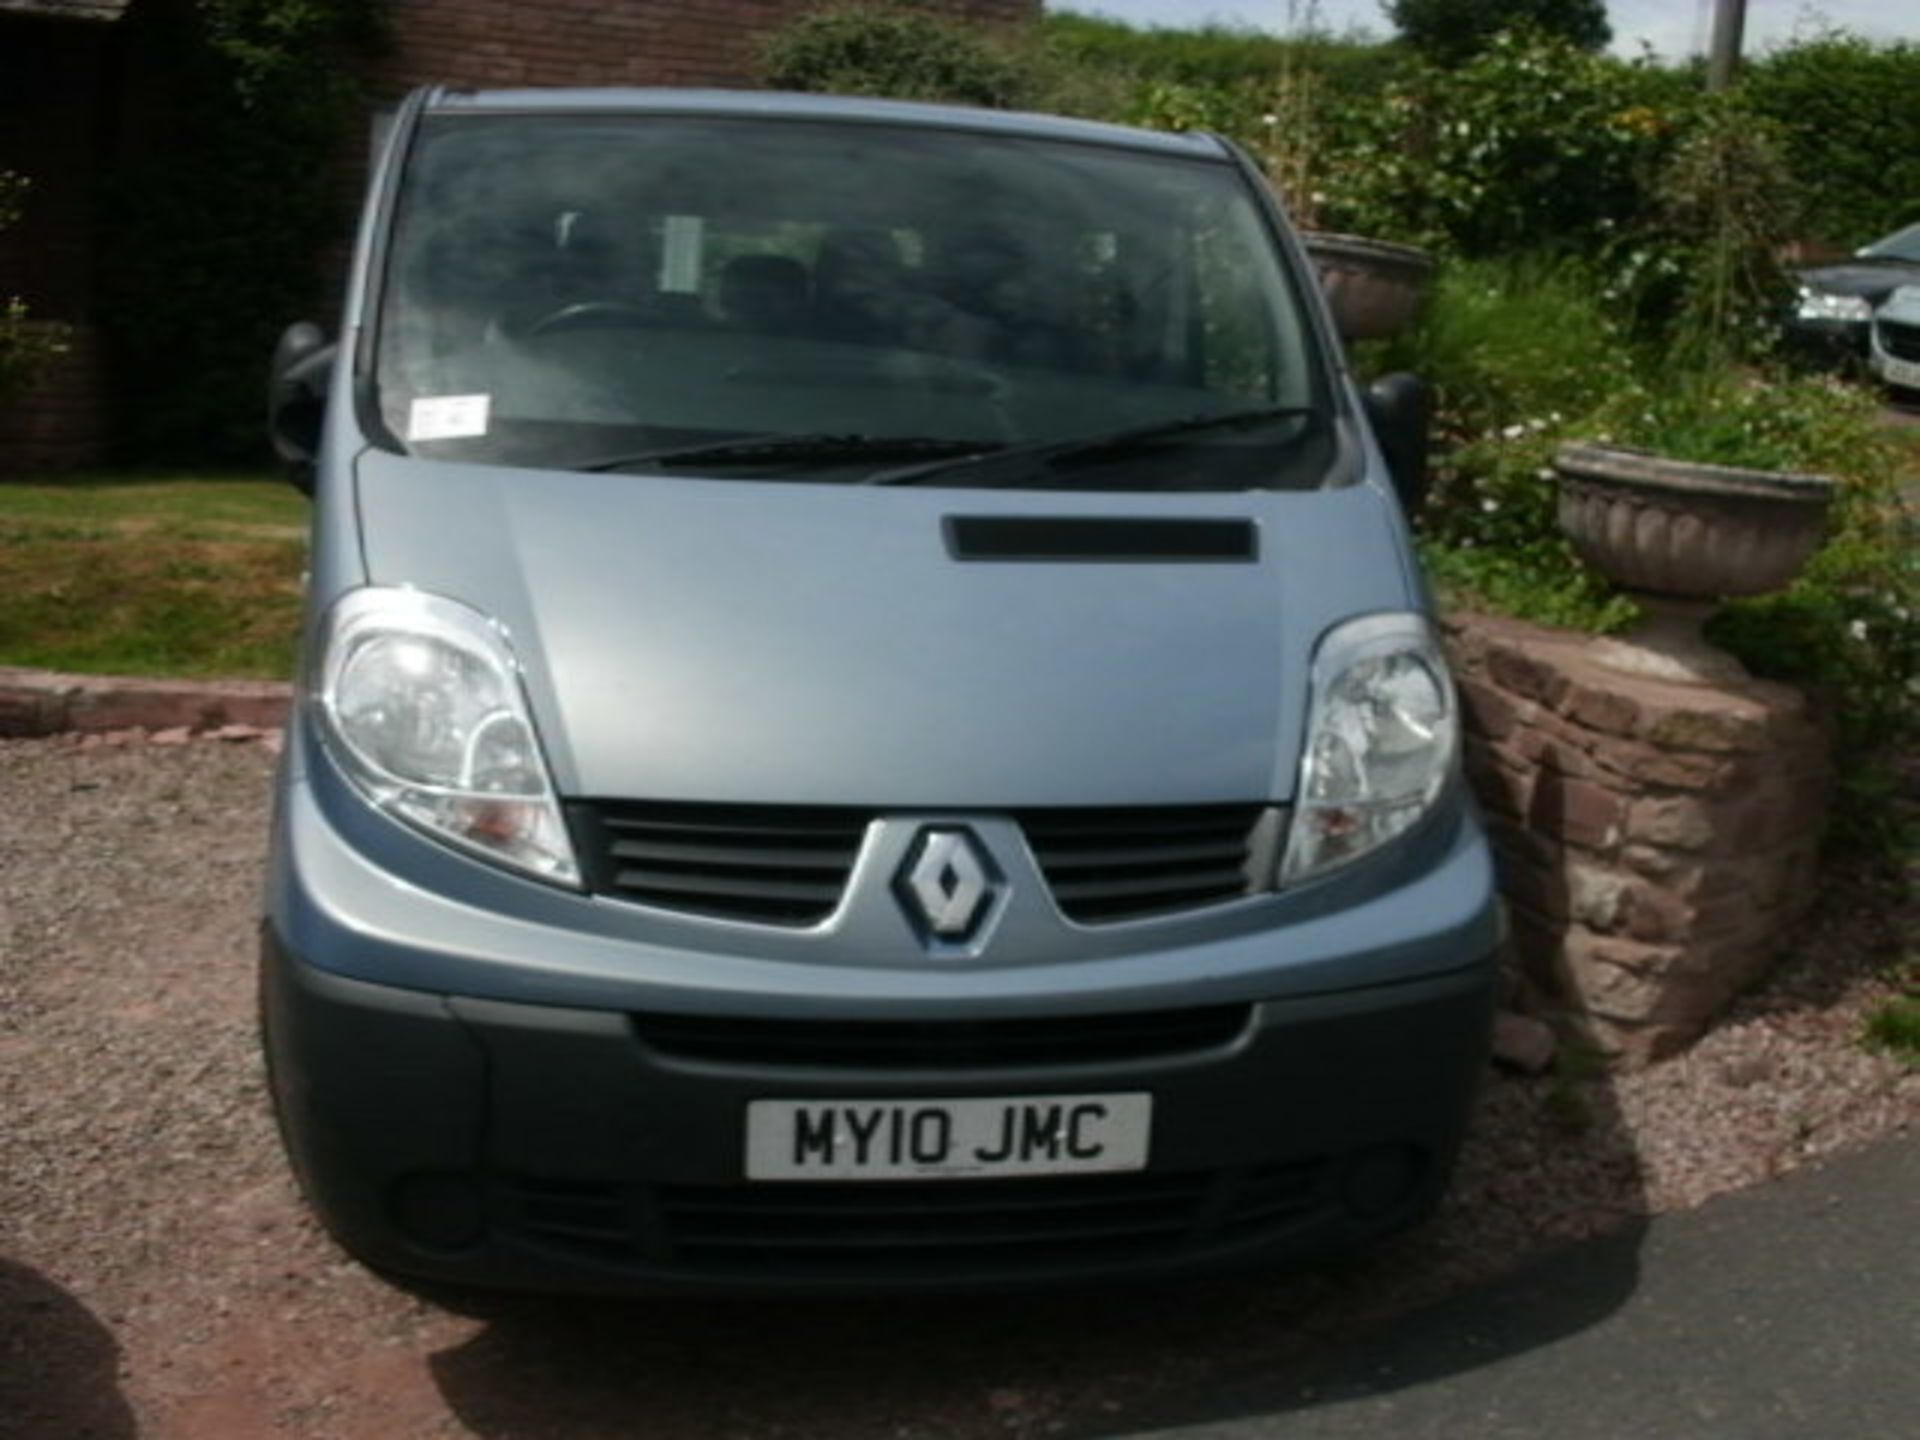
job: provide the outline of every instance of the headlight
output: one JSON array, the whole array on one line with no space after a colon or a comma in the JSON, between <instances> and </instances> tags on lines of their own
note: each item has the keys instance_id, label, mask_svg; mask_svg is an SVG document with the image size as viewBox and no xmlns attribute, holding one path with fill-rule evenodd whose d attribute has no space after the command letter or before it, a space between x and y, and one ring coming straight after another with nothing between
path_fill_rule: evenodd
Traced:
<instances>
[{"instance_id":1,"label":"headlight","mask_svg":"<svg viewBox=\"0 0 1920 1440\"><path fill-rule=\"evenodd\" d=\"M369 588L349 593L328 612L311 698L324 735L348 775L375 805L441 838L543 879L577 884L578 870L520 682L518 667L497 625L458 602L409 590Z\"/></svg>"},{"instance_id":2,"label":"headlight","mask_svg":"<svg viewBox=\"0 0 1920 1440\"><path fill-rule=\"evenodd\" d=\"M1796 317L1803 320L1822 321L1867 321L1872 315L1872 306L1862 297L1830 293L1803 286L1797 292Z\"/></svg>"},{"instance_id":3,"label":"headlight","mask_svg":"<svg viewBox=\"0 0 1920 1440\"><path fill-rule=\"evenodd\" d=\"M1310 706L1294 809L1279 878L1284 885L1327 871L1362 855L1409 828L1434 804L1452 771L1458 744L1457 710L1452 680L1426 620L1414 614L1383 614L1344 622L1323 636L1312 665Z\"/></svg>"}]
</instances>

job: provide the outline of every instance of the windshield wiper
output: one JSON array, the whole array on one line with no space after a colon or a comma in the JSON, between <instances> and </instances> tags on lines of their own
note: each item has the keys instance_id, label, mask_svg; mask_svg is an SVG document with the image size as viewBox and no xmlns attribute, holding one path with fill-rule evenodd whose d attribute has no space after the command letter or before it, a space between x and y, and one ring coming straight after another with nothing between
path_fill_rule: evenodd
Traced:
<instances>
[{"instance_id":1,"label":"windshield wiper","mask_svg":"<svg viewBox=\"0 0 1920 1440\"><path fill-rule=\"evenodd\" d=\"M696 459L718 462L760 463L793 460L831 461L919 455L956 456L998 449L998 442L922 436L882 436L853 433L773 433L732 437L726 440L613 455L571 467L583 471L610 471L651 464L669 466Z\"/></svg>"},{"instance_id":2,"label":"windshield wiper","mask_svg":"<svg viewBox=\"0 0 1920 1440\"><path fill-rule=\"evenodd\" d=\"M1315 413L1312 408L1289 406L1200 414L1089 436L995 447L979 447L974 453L882 471L866 478L863 484L904 485L935 478L962 477L958 483L1009 486L1034 480L1032 473L989 481L980 479L981 472L997 472L1005 465L1019 466L1023 462L1042 461L1041 478L1063 462L1078 464L1151 448L1165 441L1208 431L1249 427L1272 421L1301 418Z\"/></svg>"}]
</instances>

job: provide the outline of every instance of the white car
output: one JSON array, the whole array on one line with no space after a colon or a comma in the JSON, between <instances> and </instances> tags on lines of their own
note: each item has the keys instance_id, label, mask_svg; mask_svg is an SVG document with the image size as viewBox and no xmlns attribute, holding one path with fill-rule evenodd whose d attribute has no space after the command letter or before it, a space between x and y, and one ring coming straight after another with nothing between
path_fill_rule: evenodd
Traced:
<instances>
[{"instance_id":1,"label":"white car","mask_svg":"<svg viewBox=\"0 0 1920 1440\"><path fill-rule=\"evenodd\" d=\"M1874 314L1870 338L1869 362L1871 370L1889 386L1908 391L1920 392L1920 284L1897 287Z\"/></svg>"}]
</instances>

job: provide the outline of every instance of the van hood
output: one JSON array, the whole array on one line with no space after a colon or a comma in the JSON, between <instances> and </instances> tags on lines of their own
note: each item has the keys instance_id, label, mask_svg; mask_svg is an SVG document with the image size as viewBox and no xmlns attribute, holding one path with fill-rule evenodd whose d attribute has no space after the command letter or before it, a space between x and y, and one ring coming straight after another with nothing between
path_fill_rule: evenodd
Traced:
<instances>
[{"instance_id":1,"label":"van hood","mask_svg":"<svg viewBox=\"0 0 1920 1440\"><path fill-rule=\"evenodd\" d=\"M1796 278L1802 286L1819 292L1863 298L1873 304L1881 303L1897 286L1920 283L1920 263L1889 258L1862 257L1848 261L1797 272Z\"/></svg>"},{"instance_id":2,"label":"van hood","mask_svg":"<svg viewBox=\"0 0 1920 1440\"><path fill-rule=\"evenodd\" d=\"M1107 494L915 488L537 471L461 465L369 451L358 460L357 496L368 580L449 595L493 616L510 633L560 792L577 797L950 809L1285 800L1293 790L1311 648L1327 627L1351 615L1417 606L1398 513L1374 487L1263 494ZM1098 525L1039 531L991 522L1024 517L1063 520L1238 520L1251 526L1256 558L1156 558L1139 550L1214 549L1221 531L1142 526L1115 537ZM955 547L955 517L985 521L984 534ZM1061 533L1093 554L1056 560Z\"/></svg>"}]
</instances>

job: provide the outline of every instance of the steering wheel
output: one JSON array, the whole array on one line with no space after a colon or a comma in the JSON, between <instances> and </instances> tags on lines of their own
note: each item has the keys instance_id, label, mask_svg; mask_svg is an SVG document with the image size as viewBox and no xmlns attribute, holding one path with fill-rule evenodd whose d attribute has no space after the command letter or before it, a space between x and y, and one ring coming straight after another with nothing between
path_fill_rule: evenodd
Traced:
<instances>
[{"instance_id":1,"label":"steering wheel","mask_svg":"<svg viewBox=\"0 0 1920 1440\"><path fill-rule=\"evenodd\" d=\"M541 336L569 330L649 327L655 323L654 318L645 307L630 302L609 300L571 302L547 313L529 325L526 332L529 336Z\"/></svg>"}]
</instances>

